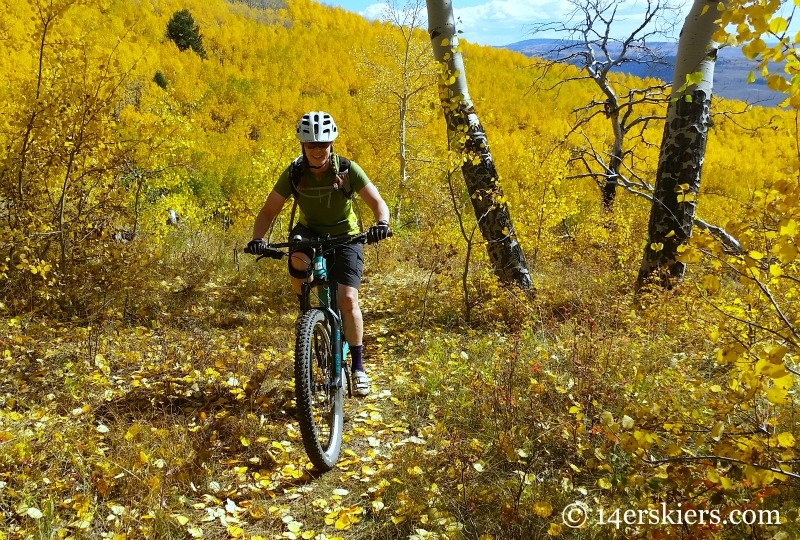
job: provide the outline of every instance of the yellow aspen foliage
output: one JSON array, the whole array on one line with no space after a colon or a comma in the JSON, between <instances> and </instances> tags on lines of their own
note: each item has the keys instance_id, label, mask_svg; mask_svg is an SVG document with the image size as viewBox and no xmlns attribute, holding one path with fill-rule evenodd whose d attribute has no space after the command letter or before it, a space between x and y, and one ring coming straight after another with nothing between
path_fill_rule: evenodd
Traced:
<instances>
[{"instance_id":1,"label":"yellow aspen foliage","mask_svg":"<svg viewBox=\"0 0 800 540\"><path fill-rule=\"evenodd\" d=\"M466 244L456 213L470 203L449 156L435 93L422 93L413 128L416 156L403 218L386 248L366 248L365 310L371 366L382 386L373 399L353 404L342 459L333 476L311 475L291 410L291 323L297 311L281 265L267 269L241 257L240 248L276 179L300 150L293 128L303 111L327 109L342 129L335 150L360 163L387 199L400 191L394 119L358 65L364 58L396 75L396 66L378 53L378 42L398 43L393 28L310 0L234 4L220 0L106 2L11 0L0 5L0 244L0 381L0 529L9 539L47 536L132 538L278 535L329 538L378 535L384 530L421 537L570 535L561 512L571 501L642 510L663 499L727 511L773 505L793 520L797 471L796 378L800 341L800 227L796 117L792 112L715 99L700 193L680 193L704 220L722 227L742 242L741 254L726 250L707 232L696 231L680 259L689 264L689 280L682 290L633 298L630 279L645 246L646 212L642 200L620 196L612 216L601 211L595 182L576 177L569 160L584 147L607 144L603 119L592 120L580 138L568 130L573 112L602 96L588 83L559 92L556 83L579 74L575 67L544 73L521 54L460 41L472 96L490 141L504 195L492 201L510 207L518 237L532 265L537 297L524 299L493 280L485 255L475 248L465 269ZM742 45L768 83L798 107L796 42L772 6L742 2L720 12L719 42ZM172 13L189 8L203 36L207 59L179 49L163 35ZM658 150L648 145L628 161L655 175ZM642 104L637 113L662 115L665 104ZM685 531L700 538L729 533L705 528ZM785 531L756 525L753 534L764 538ZM612 75L629 88L643 83L630 75ZM645 136L657 141L664 127L654 121ZM797 524L782 522L788 539L798 536ZM463 322L464 290L474 319ZM636 528L624 534L673 534ZM476 222L466 214L463 229L470 234ZM773 33L787 33L776 47ZM781 58L785 71L770 71Z\"/></svg>"}]
</instances>

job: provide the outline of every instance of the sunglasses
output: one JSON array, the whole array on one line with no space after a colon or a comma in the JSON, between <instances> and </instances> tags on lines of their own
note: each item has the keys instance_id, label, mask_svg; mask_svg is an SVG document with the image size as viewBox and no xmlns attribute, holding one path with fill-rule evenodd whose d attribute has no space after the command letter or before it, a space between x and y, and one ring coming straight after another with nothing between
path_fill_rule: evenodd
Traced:
<instances>
[{"instance_id":1,"label":"sunglasses","mask_svg":"<svg viewBox=\"0 0 800 540\"><path fill-rule=\"evenodd\" d=\"M314 149L320 149L329 147L332 144L329 142L307 142L309 143L304 143L304 144L307 148Z\"/></svg>"}]
</instances>

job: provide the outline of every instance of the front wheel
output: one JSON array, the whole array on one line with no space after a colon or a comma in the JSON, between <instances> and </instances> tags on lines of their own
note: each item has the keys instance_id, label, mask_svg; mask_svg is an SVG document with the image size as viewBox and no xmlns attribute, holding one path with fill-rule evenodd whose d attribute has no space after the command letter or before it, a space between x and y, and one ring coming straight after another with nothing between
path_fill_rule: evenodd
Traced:
<instances>
[{"instance_id":1,"label":"front wheel","mask_svg":"<svg viewBox=\"0 0 800 540\"><path fill-rule=\"evenodd\" d=\"M329 328L323 310L312 309L303 314L297 326L297 334L295 352L295 393L299 424L305 449L313 465L320 471L329 471L337 461L341 450L343 427L343 404L344 394L341 376L337 382L334 363L334 352Z\"/></svg>"}]
</instances>

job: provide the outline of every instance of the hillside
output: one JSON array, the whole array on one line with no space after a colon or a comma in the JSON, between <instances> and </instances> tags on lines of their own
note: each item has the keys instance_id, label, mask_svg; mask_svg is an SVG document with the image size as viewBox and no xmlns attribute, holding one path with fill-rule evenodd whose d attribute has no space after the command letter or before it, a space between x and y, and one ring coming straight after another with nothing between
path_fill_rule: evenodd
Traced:
<instances>
[{"instance_id":1,"label":"hillside","mask_svg":"<svg viewBox=\"0 0 800 540\"><path fill-rule=\"evenodd\" d=\"M742 101L766 107L777 107L786 97L766 87L765 79L758 77L753 83L747 84L748 74L754 70L755 62L747 59L742 53L740 48L726 47L719 51L714 73L714 93L727 99ZM649 46L661 55L663 63L657 65L630 63L625 65L624 71L619 72L642 78L654 78L671 83L678 43L662 42L654 42ZM506 45L502 47L528 55L554 60L553 51L564 42L554 39L531 39ZM609 51L614 54L613 46Z\"/></svg>"},{"instance_id":2,"label":"hillside","mask_svg":"<svg viewBox=\"0 0 800 540\"><path fill-rule=\"evenodd\" d=\"M788 539L800 537L797 388L800 306L800 161L795 114L720 101L709 130L696 215L738 237L744 253L725 252L711 235L697 230L682 257L690 267L682 287L634 289L634 280L645 249L650 202L621 190L612 213L601 209L598 186L572 158L585 148L606 152L612 129L600 114L575 131L576 111L602 96L586 81L559 86L563 74L542 73L521 52L463 44L469 87L504 188L496 203L507 204L535 283L529 294L496 280L459 169L466 156L449 150L429 40L421 28L406 42L398 29L308 0L232 3L219 0L100 2L11 0L0 10L0 213L0 540L385 539ZM275 181L300 150L295 131L298 118L311 109L331 112L341 131L334 148L360 165L398 216L390 239L364 249L365 271L360 297L365 327L365 363L374 383L369 398L347 400L343 455L336 468L324 475L313 470L300 442L293 371L297 302L282 261L258 260L243 253L256 217ZM664 124L653 119L624 165L654 182ZM203 48L181 47L166 35L170 20L187 9ZM408 176L399 176L400 106L407 106ZM269 239L284 239L289 219L286 207ZM397 93L409 79L419 84L410 101L399 100ZM635 108L645 118L664 114L660 102ZM370 211L356 199L361 224L371 224Z\"/></svg>"}]
</instances>

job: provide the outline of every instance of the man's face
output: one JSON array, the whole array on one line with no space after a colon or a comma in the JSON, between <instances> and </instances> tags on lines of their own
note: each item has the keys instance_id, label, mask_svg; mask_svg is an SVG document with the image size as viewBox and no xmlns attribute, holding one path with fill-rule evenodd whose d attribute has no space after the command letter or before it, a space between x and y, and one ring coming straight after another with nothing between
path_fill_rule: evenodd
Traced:
<instances>
[{"instance_id":1,"label":"man's face","mask_svg":"<svg viewBox=\"0 0 800 540\"><path fill-rule=\"evenodd\" d=\"M310 165L315 168L323 167L330 158L331 153L332 143L328 142L314 142L310 143L303 143L305 153Z\"/></svg>"}]
</instances>

